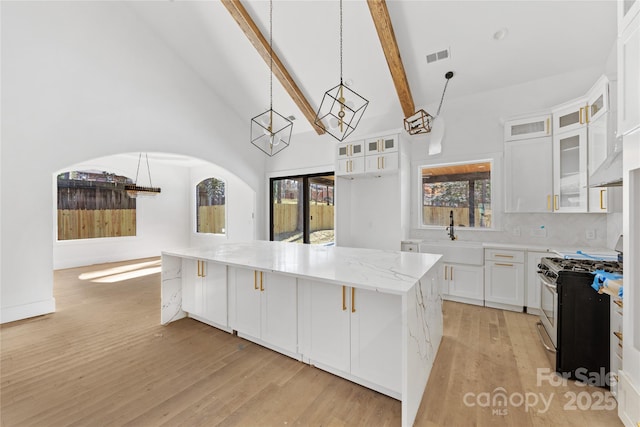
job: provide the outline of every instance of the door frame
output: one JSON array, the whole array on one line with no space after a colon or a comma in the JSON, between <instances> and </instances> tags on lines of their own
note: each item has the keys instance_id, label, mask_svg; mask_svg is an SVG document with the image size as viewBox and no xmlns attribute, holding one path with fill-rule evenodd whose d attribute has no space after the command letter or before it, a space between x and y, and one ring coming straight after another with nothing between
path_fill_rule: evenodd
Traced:
<instances>
[{"instance_id":1,"label":"door frame","mask_svg":"<svg viewBox=\"0 0 640 427\"><path fill-rule=\"evenodd\" d=\"M275 180L290 179L298 179L302 178L303 182L303 198L304 202L303 207L303 243L308 244L310 243L310 217L309 194L309 179L312 178L330 175L335 177L335 172L332 170L325 172L318 172L303 174L299 174L276 176L272 176L268 178L268 185L269 189L268 194L268 211L269 213L267 221L268 225L269 241L273 241L274 237L273 232L273 184ZM335 180L334 182L334 207L335 205Z\"/></svg>"}]
</instances>

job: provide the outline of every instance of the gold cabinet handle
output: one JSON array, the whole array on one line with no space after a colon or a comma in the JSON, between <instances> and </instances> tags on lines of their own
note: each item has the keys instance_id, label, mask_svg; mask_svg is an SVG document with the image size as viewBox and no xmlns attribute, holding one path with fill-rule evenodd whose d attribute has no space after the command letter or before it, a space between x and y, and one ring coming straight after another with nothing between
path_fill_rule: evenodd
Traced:
<instances>
[{"instance_id":1,"label":"gold cabinet handle","mask_svg":"<svg viewBox=\"0 0 640 427\"><path fill-rule=\"evenodd\" d=\"M205 261L201 261L201 277L206 277L205 265Z\"/></svg>"},{"instance_id":2,"label":"gold cabinet handle","mask_svg":"<svg viewBox=\"0 0 640 427\"><path fill-rule=\"evenodd\" d=\"M549 135L550 133L550 118L547 118L546 121L546 134Z\"/></svg>"},{"instance_id":3,"label":"gold cabinet handle","mask_svg":"<svg viewBox=\"0 0 640 427\"><path fill-rule=\"evenodd\" d=\"M511 258L509 259L515 258L511 255L495 254L495 257L506 258Z\"/></svg>"},{"instance_id":4,"label":"gold cabinet handle","mask_svg":"<svg viewBox=\"0 0 640 427\"><path fill-rule=\"evenodd\" d=\"M501 263L494 263L494 265L499 266L513 267L513 264Z\"/></svg>"},{"instance_id":5,"label":"gold cabinet handle","mask_svg":"<svg viewBox=\"0 0 640 427\"><path fill-rule=\"evenodd\" d=\"M197 276L200 277L201 277L200 266L200 260L197 260Z\"/></svg>"},{"instance_id":6,"label":"gold cabinet handle","mask_svg":"<svg viewBox=\"0 0 640 427\"><path fill-rule=\"evenodd\" d=\"M382 157L382 169L385 169L385 165L384 163L385 157Z\"/></svg>"},{"instance_id":7,"label":"gold cabinet handle","mask_svg":"<svg viewBox=\"0 0 640 427\"><path fill-rule=\"evenodd\" d=\"M346 286L342 286L342 310L345 311L347 310L346 301Z\"/></svg>"},{"instance_id":8,"label":"gold cabinet handle","mask_svg":"<svg viewBox=\"0 0 640 427\"><path fill-rule=\"evenodd\" d=\"M447 274L448 266L445 265L444 268L445 266L444 271L444 280L448 280Z\"/></svg>"},{"instance_id":9,"label":"gold cabinet handle","mask_svg":"<svg viewBox=\"0 0 640 427\"><path fill-rule=\"evenodd\" d=\"M606 189L601 189L600 192L600 209L603 210L605 209L604 204L604 198L603 196Z\"/></svg>"},{"instance_id":10,"label":"gold cabinet handle","mask_svg":"<svg viewBox=\"0 0 640 427\"><path fill-rule=\"evenodd\" d=\"M351 290L351 302L352 308L351 312L354 313L356 312L355 303L355 288L352 287Z\"/></svg>"},{"instance_id":11,"label":"gold cabinet handle","mask_svg":"<svg viewBox=\"0 0 640 427\"><path fill-rule=\"evenodd\" d=\"M580 124L584 124L583 117L583 112L585 108L583 107L581 107L579 111L579 122Z\"/></svg>"},{"instance_id":12,"label":"gold cabinet handle","mask_svg":"<svg viewBox=\"0 0 640 427\"><path fill-rule=\"evenodd\" d=\"M264 292L263 281L263 272L260 272L260 291Z\"/></svg>"},{"instance_id":13,"label":"gold cabinet handle","mask_svg":"<svg viewBox=\"0 0 640 427\"><path fill-rule=\"evenodd\" d=\"M377 157L377 168L379 171L380 167L380 157Z\"/></svg>"},{"instance_id":14,"label":"gold cabinet handle","mask_svg":"<svg viewBox=\"0 0 640 427\"><path fill-rule=\"evenodd\" d=\"M254 290L258 290L257 281L257 271L254 270Z\"/></svg>"},{"instance_id":15,"label":"gold cabinet handle","mask_svg":"<svg viewBox=\"0 0 640 427\"><path fill-rule=\"evenodd\" d=\"M551 195L548 195L547 198L547 210L551 210Z\"/></svg>"},{"instance_id":16,"label":"gold cabinet handle","mask_svg":"<svg viewBox=\"0 0 640 427\"><path fill-rule=\"evenodd\" d=\"M589 121L589 112L590 106L587 104L585 108L585 121L588 125Z\"/></svg>"},{"instance_id":17,"label":"gold cabinet handle","mask_svg":"<svg viewBox=\"0 0 640 427\"><path fill-rule=\"evenodd\" d=\"M554 210L558 211L557 210L559 209L558 204L559 197L558 195L554 195Z\"/></svg>"}]
</instances>

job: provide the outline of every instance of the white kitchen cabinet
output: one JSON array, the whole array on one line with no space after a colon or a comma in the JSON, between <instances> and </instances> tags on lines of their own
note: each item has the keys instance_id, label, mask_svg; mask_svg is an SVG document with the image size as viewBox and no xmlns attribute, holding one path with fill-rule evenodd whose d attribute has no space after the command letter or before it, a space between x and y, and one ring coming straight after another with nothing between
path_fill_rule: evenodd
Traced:
<instances>
[{"instance_id":1,"label":"white kitchen cabinet","mask_svg":"<svg viewBox=\"0 0 640 427\"><path fill-rule=\"evenodd\" d=\"M241 336L251 340L294 356L297 352L297 282L294 277L240 268L230 269L230 275L234 283L232 287L235 292L235 316L233 327Z\"/></svg>"},{"instance_id":2,"label":"white kitchen cabinet","mask_svg":"<svg viewBox=\"0 0 640 427\"><path fill-rule=\"evenodd\" d=\"M399 165L399 156L397 151L384 154L372 155L367 155L365 158L365 173L372 175L379 176L388 173L397 172Z\"/></svg>"},{"instance_id":3,"label":"white kitchen cabinet","mask_svg":"<svg viewBox=\"0 0 640 427\"><path fill-rule=\"evenodd\" d=\"M310 302L309 363L323 369L348 375L397 394L401 392L401 327L401 296L341 286L309 281ZM307 355L302 356L307 360Z\"/></svg>"},{"instance_id":4,"label":"white kitchen cabinet","mask_svg":"<svg viewBox=\"0 0 640 427\"><path fill-rule=\"evenodd\" d=\"M513 310L514 311L522 311L524 306L524 251L498 250L485 250L485 264L484 269L485 275L484 279L485 287L485 305L490 307Z\"/></svg>"},{"instance_id":5,"label":"white kitchen cabinet","mask_svg":"<svg viewBox=\"0 0 640 427\"><path fill-rule=\"evenodd\" d=\"M182 309L198 320L224 328L228 326L227 313L227 275L226 266L212 262L183 258L182 263L183 274L182 279Z\"/></svg>"},{"instance_id":6,"label":"white kitchen cabinet","mask_svg":"<svg viewBox=\"0 0 640 427\"><path fill-rule=\"evenodd\" d=\"M602 75L590 90L587 95L587 107L585 113L585 120L588 125L592 122L597 121L599 118L604 117L609 110L609 79L604 75Z\"/></svg>"},{"instance_id":7,"label":"white kitchen cabinet","mask_svg":"<svg viewBox=\"0 0 640 427\"><path fill-rule=\"evenodd\" d=\"M618 29L620 34L630 25L635 17L639 15L640 9L640 0L618 0Z\"/></svg>"},{"instance_id":8,"label":"white kitchen cabinet","mask_svg":"<svg viewBox=\"0 0 640 427\"><path fill-rule=\"evenodd\" d=\"M544 137L515 141L506 141L505 146L505 178L506 212L522 213L553 212L552 198L553 190L553 146L551 137Z\"/></svg>"},{"instance_id":9,"label":"white kitchen cabinet","mask_svg":"<svg viewBox=\"0 0 640 427\"><path fill-rule=\"evenodd\" d=\"M477 305L484 305L484 285L483 268L480 266L476 266L460 264L452 264L446 263L444 266L443 298L449 300Z\"/></svg>"},{"instance_id":10,"label":"white kitchen cabinet","mask_svg":"<svg viewBox=\"0 0 640 427\"><path fill-rule=\"evenodd\" d=\"M558 106L552 110L553 124L553 132L554 136L559 133L570 132L578 130L586 126L587 122L587 98L583 97Z\"/></svg>"},{"instance_id":11,"label":"white kitchen cabinet","mask_svg":"<svg viewBox=\"0 0 640 427\"><path fill-rule=\"evenodd\" d=\"M505 134L504 139L507 141L512 141L549 136L551 135L551 114L545 114L543 115L511 120L505 122L504 130Z\"/></svg>"},{"instance_id":12,"label":"white kitchen cabinet","mask_svg":"<svg viewBox=\"0 0 640 427\"><path fill-rule=\"evenodd\" d=\"M383 137L375 138L370 138L365 141L365 155L369 155L376 154L398 151L398 135L391 135Z\"/></svg>"},{"instance_id":13,"label":"white kitchen cabinet","mask_svg":"<svg viewBox=\"0 0 640 427\"><path fill-rule=\"evenodd\" d=\"M640 14L636 14L634 18L624 30L618 40L618 130L618 134L627 135L639 129L640 129Z\"/></svg>"},{"instance_id":14,"label":"white kitchen cabinet","mask_svg":"<svg viewBox=\"0 0 640 427\"><path fill-rule=\"evenodd\" d=\"M364 156L365 152L364 147L364 141L358 141L352 142L341 143L337 145L337 158L342 159L356 157L360 157Z\"/></svg>"},{"instance_id":15,"label":"white kitchen cabinet","mask_svg":"<svg viewBox=\"0 0 640 427\"><path fill-rule=\"evenodd\" d=\"M527 251L526 274L525 291L525 304L528 313L535 314L539 314L541 301L540 302L541 294L540 281L538 275L538 265L543 257L549 257L554 255L547 252L543 252Z\"/></svg>"},{"instance_id":16,"label":"white kitchen cabinet","mask_svg":"<svg viewBox=\"0 0 640 427\"><path fill-rule=\"evenodd\" d=\"M559 134L554 134L553 141L553 179L554 187L553 206L555 212L587 212L587 131L585 127L576 130Z\"/></svg>"},{"instance_id":17,"label":"white kitchen cabinet","mask_svg":"<svg viewBox=\"0 0 640 427\"><path fill-rule=\"evenodd\" d=\"M355 176L364 174L365 170L365 156L360 156L358 157L346 158L337 160L336 172L334 173L338 176L346 176L351 175Z\"/></svg>"}]
</instances>

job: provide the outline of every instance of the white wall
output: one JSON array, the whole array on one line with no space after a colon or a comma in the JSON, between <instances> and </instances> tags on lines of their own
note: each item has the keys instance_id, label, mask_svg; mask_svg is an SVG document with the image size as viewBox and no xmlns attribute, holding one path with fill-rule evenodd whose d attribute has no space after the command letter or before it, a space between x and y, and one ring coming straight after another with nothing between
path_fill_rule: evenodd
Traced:
<instances>
[{"instance_id":1,"label":"white wall","mask_svg":"<svg viewBox=\"0 0 640 427\"><path fill-rule=\"evenodd\" d=\"M154 256L159 256L163 249L189 246L189 232L190 202L188 190L190 168L149 160L153 186L161 187L161 193L151 198L140 197L136 201L136 236L125 237L71 240L56 240L57 206L56 194L57 190L56 177L57 173L52 176L54 193L52 206L53 216L53 268L57 269ZM64 170L95 170L112 172L135 179L138 160L136 152L132 155L118 155L105 157L70 166ZM148 185L146 163L143 157L138 184Z\"/></svg>"},{"instance_id":2,"label":"white wall","mask_svg":"<svg viewBox=\"0 0 640 427\"><path fill-rule=\"evenodd\" d=\"M189 226L190 246L197 246L228 241L248 241L256 239L256 191L236 176L223 168L210 164L192 168L190 172L189 185L187 192L189 196L191 208L189 215ZM226 210L225 214L226 234L196 233L196 186L203 180L212 177L225 181L225 196Z\"/></svg>"},{"instance_id":3,"label":"white wall","mask_svg":"<svg viewBox=\"0 0 640 427\"><path fill-rule=\"evenodd\" d=\"M52 174L70 165L98 157L131 152L162 152L189 155L221 166L243 179L255 191L261 190L264 177L264 158L247 141L247 123L231 113L217 101L215 93L138 19L125 2L1 2L2 60L1 200L2 208L1 223L2 245L0 304L2 311L0 321L5 322L54 311L52 272L53 268ZM259 220L259 234L263 231Z\"/></svg>"},{"instance_id":4,"label":"white wall","mask_svg":"<svg viewBox=\"0 0 640 427\"><path fill-rule=\"evenodd\" d=\"M501 214L504 195L502 189L503 123L511 116L549 110L553 106L585 94L605 69L605 57L602 67L580 70L518 85L476 94L462 98L445 99L441 115L447 124L441 155L429 157L427 153L429 135L410 137L412 171L411 226L410 237L419 239L440 240L447 238L444 228L427 230L419 228L418 208L420 197L417 168L421 165L491 158L494 162L495 184L492 201L500 227L495 231L457 230L459 238L465 240L529 243L535 245L575 246L582 247L608 247L607 231L620 229L620 215L609 215L609 222L604 214ZM313 167L334 161L336 140L327 135L321 136L311 133L293 137L291 146L267 163L267 170L272 172L299 167ZM365 118L350 140L357 140L376 132L383 134L402 125L402 117L392 118ZM547 230L547 237L531 237L531 231L544 225ZM596 240L586 240L585 229L596 231ZM437 104L425 106L427 111L436 111ZM513 230L520 227L520 236L515 236ZM455 78L465 78L457 75L450 84L455 84ZM337 206L338 212L345 207Z\"/></svg>"}]
</instances>

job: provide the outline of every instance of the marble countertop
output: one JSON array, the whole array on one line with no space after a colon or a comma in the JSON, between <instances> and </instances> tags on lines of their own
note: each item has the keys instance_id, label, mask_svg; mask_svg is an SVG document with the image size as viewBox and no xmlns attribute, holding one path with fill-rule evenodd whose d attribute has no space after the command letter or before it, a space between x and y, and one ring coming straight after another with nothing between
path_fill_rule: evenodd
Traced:
<instances>
[{"instance_id":1,"label":"marble countertop","mask_svg":"<svg viewBox=\"0 0 640 427\"><path fill-rule=\"evenodd\" d=\"M196 247L162 251L164 255L213 261L228 265L278 273L343 285L395 294L405 294L440 260L441 255L330 246L309 245L294 243L262 241L238 243L227 243L203 247Z\"/></svg>"}]
</instances>

